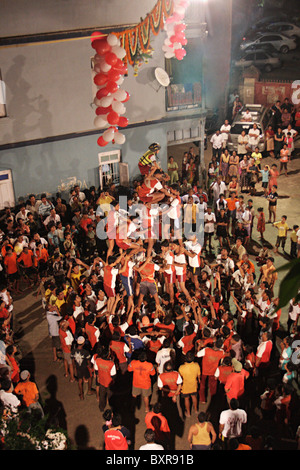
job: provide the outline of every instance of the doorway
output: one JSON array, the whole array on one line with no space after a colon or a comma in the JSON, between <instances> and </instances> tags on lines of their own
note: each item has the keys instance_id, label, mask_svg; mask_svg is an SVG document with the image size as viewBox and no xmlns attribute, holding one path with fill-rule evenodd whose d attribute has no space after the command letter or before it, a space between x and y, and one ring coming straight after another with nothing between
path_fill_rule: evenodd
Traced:
<instances>
[{"instance_id":1,"label":"doorway","mask_svg":"<svg viewBox=\"0 0 300 470\"><path fill-rule=\"evenodd\" d=\"M15 200L12 176L11 170L1 170L0 173L0 210L4 209L6 207L14 207L15 205Z\"/></svg>"}]
</instances>

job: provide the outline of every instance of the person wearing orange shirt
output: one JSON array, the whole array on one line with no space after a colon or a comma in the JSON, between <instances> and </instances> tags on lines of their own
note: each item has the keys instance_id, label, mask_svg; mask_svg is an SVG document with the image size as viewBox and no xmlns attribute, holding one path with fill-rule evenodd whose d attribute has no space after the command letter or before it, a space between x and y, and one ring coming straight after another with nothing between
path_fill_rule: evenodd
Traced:
<instances>
[{"instance_id":1,"label":"person wearing orange shirt","mask_svg":"<svg viewBox=\"0 0 300 470\"><path fill-rule=\"evenodd\" d=\"M137 360L132 360L128 366L128 371L133 373L132 392L132 396L134 400L140 395L143 397L145 406L145 411L149 413L149 398L152 392L151 381L151 377L155 375L156 373L155 369L153 364L147 361L147 355L145 351L142 351L139 355Z\"/></svg>"},{"instance_id":2,"label":"person wearing orange shirt","mask_svg":"<svg viewBox=\"0 0 300 470\"><path fill-rule=\"evenodd\" d=\"M34 258L33 251L30 249L25 245L22 252L18 258L18 262L21 267L22 265L24 280L30 285L28 286L32 286L31 280L33 279L34 283L37 280L36 269L34 266Z\"/></svg>"},{"instance_id":3,"label":"person wearing orange shirt","mask_svg":"<svg viewBox=\"0 0 300 470\"><path fill-rule=\"evenodd\" d=\"M39 401L39 392L36 383L30 380L31 376L28 370L23 370L20 374L20 378L21 380L14 389L14 391L16 394L21 396L21 400L23 404L30 412L35 409L40 411L43 418L44 412L42 407Z\"/></svg>"},{"instance_id":4,"label":"person wearing orange shirt","mask_svg":"<svg viewBox=\"0 0 300 470\"><path fill-rule=\"evenodd\" d=\"M236 203L239 201L237 197L236 196L236 192L234 191L232 191L229 198L225 199L227 203L227 209L229 220L228 229L228 233L229 233L230 219L231 221L231 235L234 236L234 232L236 216Z\"/></svg>"},{"instance_id":5,"label":"person wearing orange shirt","mask_svg":"<svg viewBox=\"0 0 300 470\"><path fill-rule=\"evenodd\" d=\"M6 255L4 259L4 264L8 278L8 280L9 284L15 292L16 294L20 294L19 285L19 281L20 277L19 272L17 259L17 255L10 245L7 245L6 250Z\"/></svg>"},{"instance_id":6,"label":"person wearing orange shirt","mask_svg":"<svg viewBox=\"0 0 300 470\"><path fill-rule=\"evenodd\" d=\"M98 350L92 359L92 363L94 368L94 372L96 379L96 395L99 405L100 411L104 411L106 404L109 399L111 395L111 387L117 372L116 371L115 363L114 362L109 349L104 349L99 346Z\"/></svg>"},{"instance_id":7,"label":"person wearing orange shirt","mask_svg":"<svg viewBox=\"0 0 300 470\"><path fill-rule=\"evenodd\" d=\"M217 380L215 376L216 369L219 365L220 361L225 354L223 349L221 349L223 345L223 341L221 339L217 339L215 342L213 347L206 347L197 352L197 357L202 358L202 375L200 385L200 403L206 403L205 391L206 385L206 381L208 378L209 389L211 398L216 393L217 387Z\"/></svg>"},{"instance_id":8,"label":"person wearing orange shirt","mask_svg":"<svg viewBox=\"0 0 300 470\"><path fill-rule=\"evenodd\" d=\"M250 373L243 368L242 363L233 358L232 361L233 369L232 373L228 377L224 387L228 402L229 404L232 398L238 399L244 394L245 388L245 380L249 378Z\"/></svg>"}]
</instances>

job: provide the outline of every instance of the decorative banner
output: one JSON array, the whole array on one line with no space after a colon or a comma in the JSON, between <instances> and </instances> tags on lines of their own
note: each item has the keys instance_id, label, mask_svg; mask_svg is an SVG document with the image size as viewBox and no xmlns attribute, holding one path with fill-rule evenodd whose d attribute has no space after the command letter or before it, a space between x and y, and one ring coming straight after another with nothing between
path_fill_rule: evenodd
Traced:
<instances>
[{"instance_id":1,"label":"decorative banner","mask_svg":"<svg viewBox=\"0 0 300 470\"><path fill-rule=\"evenodd\" d=\"M120 39L121 46L122 45L126 52L126 58L129 64L133 66L139 61L136 56L143 57L143 55L149 56L149 52L153 50L150 46L150 34L158 35L159 33L164 27L166 19L172 16L174 0L158 0L152 11L148 14L144 20L135 27L114 34Z\"/></svg>"},{"instance_id":2,"label":"decorative banner","mask_svg":"<svg viewBox=\"0 0 300 470\"><path fill-rule=\"evenodd\" d=\"M126 108L123 104L130 99L129 93L119 87L123 83L124 77L128 72L126 64L123 61L126 55L125 49L120 45L120 41L116 35L112 33L106 36L99 32L94 32L91 37L91 44L96 53L93 59L93 70L95 71L94 82L98 89L94 101L96 107L94 123L95 127L101 129L106 129L97 141L99 146L104 147L110 142L122 145L126 140L124 135L118 129L118 127L125 127L129 124L127 118L123 116L126 112Z\"/></svg>"}]
</instances>

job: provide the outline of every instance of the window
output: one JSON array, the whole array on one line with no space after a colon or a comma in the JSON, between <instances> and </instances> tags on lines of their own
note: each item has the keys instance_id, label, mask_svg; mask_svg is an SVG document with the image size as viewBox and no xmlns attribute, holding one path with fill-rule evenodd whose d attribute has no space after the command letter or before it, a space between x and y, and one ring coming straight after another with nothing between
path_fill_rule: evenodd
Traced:
<instances>
[{"instance_id":1,"label":"window","mask_svg":"<svg viewBox=\"0 0 300 470\"><path fill-rule=\"evenodd\" d=\"M99 171L100 185L101 189L108 184L114 183L118 185L120 182L120 167L119 169L121 158L121 150L116 150L114 151L104 152L98 154L99 164Z\"/></svg>"},{"instance_id":2,"label":"window","mask_svg":"<svg viewBox=\"0 0 300 470\"><path fill-rule=\"evenodd\" d=\"M0 71L0 118L7 117L6 100L6 90L5 83L2 79L1 70Z\"/></svg>"},{"instance_id":3,"label":"window","mask_svg":"<svg viewBox=\"0 0 300 470\"><path fill-rule=\"evenodd\" d=\"M266 54L262 53L257 53L256 56L256 60L264 60L268 58Z\"/></svg>"},{"instance_id":4,"label":"window","mask_svg":"<svg viewBox=\"0 0 300 470\"><path fill-rule=\"evenodd\" d=\"M246 56L245 57L245 61L251 61L255 59L255 54L253 53L254 54L249 54Z\"/></svg>"},{"instance_id":5,"label":"window","mask_svg":"<svg viewBox=\"0 0 300 470\"><path fill-rule=\"evenodd\" d=\"M165 69L170 77L171 83L167 88L166 93L166 107L168 111L197 108L201 107L202 103L202 69L203 71L202 62L203 53L201 49L201 39L197 38L189 38L188 42L185 48L187 52L186 56L183 61L179 61L176 59L165 59Z\"/></svg>"}]
</instances>

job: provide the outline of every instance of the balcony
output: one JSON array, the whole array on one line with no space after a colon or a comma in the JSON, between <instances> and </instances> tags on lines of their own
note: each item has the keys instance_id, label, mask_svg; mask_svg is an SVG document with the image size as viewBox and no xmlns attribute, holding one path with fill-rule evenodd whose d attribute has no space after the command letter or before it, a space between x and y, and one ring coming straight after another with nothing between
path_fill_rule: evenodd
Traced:
<instances>
[{"instance_id":1,"label":"balcony","mask_svg":"<svg viewBox=\"0 0 300 470\"><path fill-rule=\"evenodd\" d=\"M166 111L177 111L181 110L190 109L200 108L202 103L202 88L200 82L194 82L196 83L184 84L172 84L167 87L166 92Z\"/></svg>"}]
</instances>

